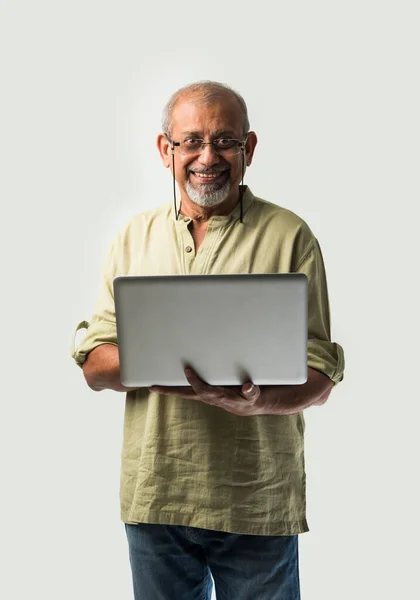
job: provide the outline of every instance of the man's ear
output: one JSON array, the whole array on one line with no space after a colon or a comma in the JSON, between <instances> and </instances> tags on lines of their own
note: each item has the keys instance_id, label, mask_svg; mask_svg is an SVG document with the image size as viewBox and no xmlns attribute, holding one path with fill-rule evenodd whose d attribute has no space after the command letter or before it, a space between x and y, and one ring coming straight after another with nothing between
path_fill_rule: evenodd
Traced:
<instances>
[{"instance_id":1,"label":"man's ear","mask_svg":"<svg viewBox=\"0 0 420 600\"><path fill-rule=\"evenodd\" d=\"M166 168L170 168L172 164L172 157L171 144L163 133L160 133L157 138L157 147L161 157L163 164Z\"/></svg>"},{"instance_id":2,"label":"man's ear","mask_svg":"<svg viewBox=\"0 0 420 600\"><path fill-rule=\"evenodd\" d=\"M247 168L251 165L256 145L257 145L258 140L255 132L253 131L249 131L247 141L245 145L245 161Z\"/></svg>"}]
</instances>

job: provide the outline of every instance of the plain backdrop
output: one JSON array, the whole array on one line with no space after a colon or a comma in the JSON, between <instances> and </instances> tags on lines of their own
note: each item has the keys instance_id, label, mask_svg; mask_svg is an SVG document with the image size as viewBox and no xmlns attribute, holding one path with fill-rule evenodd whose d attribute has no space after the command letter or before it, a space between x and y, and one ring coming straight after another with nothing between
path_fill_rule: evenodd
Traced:
<instances>
[{"instance_id":1,"label":"plain backdrop","mask_svg":"<svg viewBox=\"0 0 420 600\"><path fill-rule=\"evenodd\" d=\"M196 80L213 79L234 86L247 100L251 125L259 139L254 161L244 180L256 195L294 211L308 223L321 244L328 277L333 339L345 348L346 375L325 406L305 410L308 520L310 532L299 537L302 600L358 600L420 597L417 569L418 561L419 454L418 429L420 395L418 382L419 298L418 272L419 260L419 11L414 1L222 2L70 1L1 1L0 28L0 141L2 374L1 379L1 561L0 596L6 600L33 598L45 600L129 600L132 596L126 537L119 515L119 479L124 393L90 391L69 353L76 323L91 318L106 250L121 226L134 214L172 200L171 175L162 167L155 144L162 108L173 91Z\"/></svg>"}]
</instances>

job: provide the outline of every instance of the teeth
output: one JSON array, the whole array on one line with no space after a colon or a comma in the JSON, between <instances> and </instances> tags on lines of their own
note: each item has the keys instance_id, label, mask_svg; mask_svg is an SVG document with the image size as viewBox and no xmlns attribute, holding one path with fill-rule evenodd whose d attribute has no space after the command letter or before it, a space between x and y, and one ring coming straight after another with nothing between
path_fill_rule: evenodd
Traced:
<instances>
[{"instance_id":1,"label":"teeth","mask_svg":"<svg viewBox=\"0 0 420 600\"><path fill-rule=\"evenodd\" d=\"M211 174L197 173L196 171L195 175L199 177L206 178L215 178L220 174Z\"/></svg>"}]
</instances>

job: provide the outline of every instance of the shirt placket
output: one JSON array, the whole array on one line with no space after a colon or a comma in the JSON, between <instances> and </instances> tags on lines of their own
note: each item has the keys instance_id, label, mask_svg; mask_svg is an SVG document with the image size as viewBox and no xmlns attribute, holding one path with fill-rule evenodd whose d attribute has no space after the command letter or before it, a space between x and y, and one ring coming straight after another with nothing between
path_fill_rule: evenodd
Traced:
<instances>
[{"instance_id":1,"label":"shirt placket","mask_svg":"<svg viewBox=\"0 0 420 600\"><path fill-rule=\"evenodd\" d=\"M214 244L215 239L218 235L218 229L210 223L202 243L197 253L195 251L195 245L194 240L188 226L189 220L185 221L181 230L181 241L182 245L181 250L183 254L183 259L184 273L188 275L203 274L205 270L208 254Z\"/></svg>"}]
</instances>

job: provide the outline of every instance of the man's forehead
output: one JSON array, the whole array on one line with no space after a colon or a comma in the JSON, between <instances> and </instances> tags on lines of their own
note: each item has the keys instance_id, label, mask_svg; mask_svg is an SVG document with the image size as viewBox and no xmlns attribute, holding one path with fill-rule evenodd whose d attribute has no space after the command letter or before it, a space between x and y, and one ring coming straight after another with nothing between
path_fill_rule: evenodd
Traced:
<instances>
[{"instance_id":1,"label":"man's forehead","mask_svg":"<svg viewBox=\"0 0 420 600\"><path fill-rule=\"evenodd\" d=\"M172 129L176 129L179 133L200 133L207 129L211 129L214 134L228 133L239 133L242 128L242 117L239 105L230 98L224 98L205 103L189 99L181 100L175 105L172 115Z\"/></svg>"}]
</instances>

